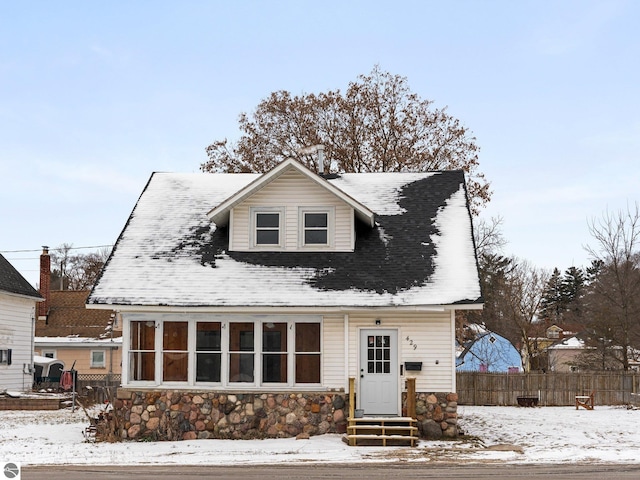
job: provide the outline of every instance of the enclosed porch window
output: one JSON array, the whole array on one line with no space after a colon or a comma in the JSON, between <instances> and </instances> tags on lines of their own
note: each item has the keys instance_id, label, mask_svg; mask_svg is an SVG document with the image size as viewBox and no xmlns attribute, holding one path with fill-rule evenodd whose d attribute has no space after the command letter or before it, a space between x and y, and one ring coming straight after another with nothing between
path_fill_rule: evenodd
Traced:
<instances>
[{"instance_id":1,"label":"enclosed porch window","mask_svg":"<svg viewBox=\"0 0 640 480\"><path fill-rule=\"evenodd\" d=\"M127 382L180 383L186 385L208 384L215 388L243 384L245 388L257 388L268 385L277 386L317 385L321 383L322 354L321 349L321 322L319 317L247 315L240 316L198 315L186 319L181 315L179 321L171 319L172 315L165 315L153 320L130 321L129 337L128 376Z\"/></svg>"},{"instance_id":2,"label":"enclosed porch window","mask_svg":"<svg viewBox=\"0 0 640 480\"><path fill-rule=\"evenodd\" d=\"M155 381L155 321L148 321L132 321L130 325L130 333L129 372L129 379L133 381Z\"/></svg>"}]
</instances>

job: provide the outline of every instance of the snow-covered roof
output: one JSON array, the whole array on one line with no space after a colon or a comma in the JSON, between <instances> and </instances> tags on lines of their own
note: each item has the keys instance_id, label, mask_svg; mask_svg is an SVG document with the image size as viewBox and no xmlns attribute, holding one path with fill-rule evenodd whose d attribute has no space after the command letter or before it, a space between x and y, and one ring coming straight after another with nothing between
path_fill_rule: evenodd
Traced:
<instances>
[{"instance_id":1,"label":"snow-covered roof","mask_svg":"<svg viewBox=\"0 0 640 480\"><path fill-rule=\"evenodd\" d=\"M561 341L552 346L549 347L549 349L557 350L564 349L581 349L585 348L585 341L577 336L572 337L568 338Z\"/></svg>"},{"instance_id":2,"label":"snow-covered roof","mask_svg":"<svg viewBox=\"0 0 640 480\"><path fill-rule=\"evenodd\" d=\"M216 228L207 214L261 176L257 174L197 174L153 173L114 248L113 253L87 301L89 305L193 306L222 307L364 307L449 305L456 303L480 303L480 287L463 171L430 173L392 173L346 174L321 179L376 214L374 227L358 221L355 252L228 252L228 228Z\"/></svg>"}]
</instances>

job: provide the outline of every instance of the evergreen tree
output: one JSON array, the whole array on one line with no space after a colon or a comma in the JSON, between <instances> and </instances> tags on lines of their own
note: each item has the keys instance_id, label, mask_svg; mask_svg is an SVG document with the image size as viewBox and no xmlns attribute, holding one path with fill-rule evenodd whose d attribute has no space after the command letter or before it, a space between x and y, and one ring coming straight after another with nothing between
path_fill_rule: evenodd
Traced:
<instances>
[{"instance_id":1,"label":"evergreen tree","mask_svg":"<svg viewBox=\"0 0 640 480\"><path fill-rule=\"evenodd\" d=\"M552 324L556 324L561 323L562 316L566 308L565 299L563 295L563 279L558 268L555 267L545 287L542 298L540 315L543 319Z\"/></svg>"},{"instance_id":2,"label":"evergreen tree","mask_svg":"<svg viewBox=\"0 0 640 480\"><path fill-rule=\"evenodd\" d=\"M586 290L587 276L583 269L572 266L566 270L562 278L561 285L561 295L563 299L565 311L565 321L580 322L584 311L584 306Z\"/></svg>"}]
</instances>

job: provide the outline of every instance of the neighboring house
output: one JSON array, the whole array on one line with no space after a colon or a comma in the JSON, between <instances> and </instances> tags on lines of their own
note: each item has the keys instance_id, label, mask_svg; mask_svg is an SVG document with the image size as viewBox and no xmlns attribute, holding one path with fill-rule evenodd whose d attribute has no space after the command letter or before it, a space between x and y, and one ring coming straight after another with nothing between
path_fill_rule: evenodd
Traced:
<instances>
[{"instance_id":1,"label":"neighboring house","mask_svg":"<svg viewBox=\"0 0 640 480\"><path fill-rule=\"evenodd\" d=\"M25 391L31 390L33 381L33 337L37 302L41 301L42 297L14 267L0 254L0 392L8 390Z\"/></svg>"},{"instance_id":2,"label":"neighboring house","mask_svg":"<svg viewBox=\"0 0 640 480\"><path fill-rule=\"evenodd\" d=\"M547 348L550 368L552 372L576 372L580 370L577 364L578 356L585 351L585 341L578 336L574 336L562 340Z\"/></svg>"},{"instance_id":3,"label":"neighboring house","mask_svg":"<svg viewBox=\"0 0 640 480\"><path fill-rule=\"evenodd\" d=\"M73 367L79 374L105 375L110 374L120 374L121 370L122 334L115 312L107 310L90 310L85 307L90 290L79 290L51 291L50 286L50 257L46 246L40 258L40 292L46 301L42 302L35 329L34 351L39 356L60 359L68 370Z\"/></svg>"},{"instance_id":4,"label":"neighboring house","mask_svg":"<svg viewBox=\"0 0 640 480\"><path fill-rule=\"evenodd\" d=\"M525 369L528 371L554 371L554 360L550 356L549 348L557 344L564 339L574 336L585 328L577 325L560 325L541 322L534 325L529 338L529 343L531 347L531 356L526 361Z\"/></svg>"},{"instance_id":5,"label":"neighboring house","mask_svg":"<svg viewBox=\"0 0 640 480\"><path fill-rule=\"evenodd\" d=\"M516 373L522 372L522 360L520 354L510 341L500 335L488 330L481 326L476 325L470 339L459 346L459 353L456 359L456 367L457 371L466 371L495 373L499 372Z\"/></svg>"},{"instance_id":6,"label":"neighboring house","mask_svg":"<svg viewBox=\"0 0 640 480\"><path fill-rule=\"evenodd\" d=\"M619 370L623 368L621 360L624 352L623 348L608 342L603 345L603 339L595 339L586 331L559 341L548 349L550 369L555 372L577 372L589 370ZM632 369L636 364L635 359L638 358L637 352L629 347L628 356Z\"/></svg>"},{"instance_id":7,"label":"neighboring house","mask_svg":"<svg viewBox=\"0 0 640 480\"><path fill-rule=\"evenodd\" d=\"M451 436L456 435L455 310L481 308L482 301L463 171L318 175L290 158L264 174L152 174L87 301L87 307L118 311L123 323L123 369L115 412L126 422L128 438L229 438L272 437L345 431L350 379L355 378L356 407L367 415L400 416L406 411L405 379L415 376L420 418Z\"/></svg>"}]
</instances>

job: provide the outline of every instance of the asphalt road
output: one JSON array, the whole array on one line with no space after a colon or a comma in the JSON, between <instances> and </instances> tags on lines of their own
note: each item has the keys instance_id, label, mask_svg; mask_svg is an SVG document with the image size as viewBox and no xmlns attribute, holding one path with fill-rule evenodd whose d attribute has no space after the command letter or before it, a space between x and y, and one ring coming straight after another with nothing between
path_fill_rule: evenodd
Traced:
<instances>
[{"instance_id":1,"label":"asphalt road","mask_svg":"<svg viewBox=\"0 0 640 480\"><path fill-rule=\"evenodd\" d=\"M203 466L186 466L182 465L170 466L67 466L25 467L22 471L21 480L102 480L107 479L130 480L162 480L169 479L192 480L213 479L282 480L293 479L316 480L339 479L355 479L378 480L391 478L400 480L431 479L471 479L475 480L488 479L559 479L601 480L610 479L623 480L640 479L640 464L576 465L520 465L495 463L483 464L442 464L432 465L424 463L380 464L350 464L336 465L295 463L291 465Z\"/></svg>"}]
</instances>

